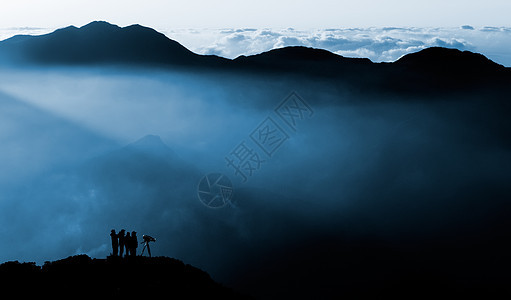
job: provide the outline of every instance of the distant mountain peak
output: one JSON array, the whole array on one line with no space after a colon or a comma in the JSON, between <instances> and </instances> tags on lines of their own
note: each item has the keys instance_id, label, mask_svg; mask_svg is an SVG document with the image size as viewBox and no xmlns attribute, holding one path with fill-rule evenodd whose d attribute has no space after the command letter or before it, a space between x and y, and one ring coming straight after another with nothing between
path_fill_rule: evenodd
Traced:
<instances>
[{"instance_id":1,"label":"distant mountain peak","mask_svg":"<svg viewBox=\"0 0 511 300\"><path fill-rule=\"evenodd\" d=\"M48 34L37 36L26 36L21 39L6 40L0 44L0 53L10 55L12 59L18 59L24 62L42 64L68 64L72 65L89 64L127 64L174 65L186 65L195 64L197 55L178 43L153 29L139 25L133 25L125 27L120 27L104 21L94 21L79 28L72 26L65 27Z\"/></svg>"},{"instance_id":2,"label":"distant mountain peak","mask_svg":"<svg viewBox=\"0 0 511 300\"><path fill-rule=\"evenodd\" d=\"M170 147L167 146L163 141L160 136L156 135L149 134L128 145L128 147L134 148L140 150L151 150L152 153L155 150L159 150L172 151Z\"/></svg>"},{"instance_id":3,"label":"distant mountain peak","mask_svg":"<svg viewBox=\"0 0 511 300\"><path fill-rule=\"evenodd\" d=\"M123 27L104 21L94 21L87 24L77 29L83 31L87 31L96 33L110 33L117 34L121 33L128 34L133 34L137 32L142 32L153 37L157 37L161 38L168 39L164 34L158 32L152 28L143 26L139 24L134 24Z\"/></svg>"},{"instance_id":4,"label":"distant mountain peak","mask_svg":"<svg viewBox=\"0 0 511 300\"><path fill-rule=\"evenodd\" d=\"M490 60L481 54L449 48L433 47L403 56L398 61L391 63L374 63L367 58L355 58L345 57L326 50L301 46L294 46L275 49L251 56L241 56L233 60L211 55L198 55L156 30L136 24L125 27L120 27L104 21L95 21L79 28L72 26L57 30L49 34L38 36L15 36L0 43L0 60L9 64L63 65L78 66L105 65L115 66L122 65L173 68L220 70L265 74L281 74L322 78L339 81L349 85L355 90L388 90L393 92L412 91L423 93L423 91L463 89L486 85L497 85L508 86L511 75L511 68L506 68Z\"/></svg>"},{"instance_id":5,"label":"distant mountain peak","mask_svg":"<svg viewBox=\"0 0 511 300\"><path fill-rule=\"evenodd\" d=\"M117 25L113 24L112 24L106 21L99 20L97 21L93 21L79 28L82 28L80 29L95 28L104 28L108 27L117 28L122 28Z\"/></svg>"},{"instance_id":6,"label":"distant mountain peak","mask_svg":"<svg viewBox=\"0 0 511 300\"><path fill-rule=\"evenodd\" d=\"M281 56L286 56L287 58L304 59L326 59L334 57L339 57L339 56L329 51L323 49L319 49L310 47L300 46L290 46L288 47L278 48L270 50L266 52L260 53L262 54L253 55L253 57L258 56L272 56L276 57ZM246 57L245 55L240 57Z\"/></svg>"},{"instance_id":7,"label":"distant mountain peak","mask_svg":"<svg viewBox=\"0 0 511 300\"><path fill-rule=\"evenodd\" d=\"M121 150L124 154L129 156L134 155L138 156L140 154L169 161L173 161L179 159L173 149L171 148L162 140L160 136L156 135L149 134L125 146Z\"/></svg>"},{"instance_id":8,"label":"distant mountain peak","mask_svg":"<svg viewBox=\"0 0 511 300\"><path fill-rule=\"evenodd\" d=\"M372 63L368 58L347 58L334 53L327 50L302 46L288 46L290 47L279 48L251 56L241 56L234 60L276 60L280 61L284 60L293 61L300 61L329 62L349 61L367 63Z\"/></svg>"},{"instance_id":9,"label":"distant mountain peak","mask_svg":"<svg viewBox=\"0 0 511 300\"><path fill-rule=\"evenodd\" d=\"M54 32L58 32L70 30L78 30L79 28L73 25L71 25L66 27L60 28L55 30ZM50 32L49 34L51 34ZM47 33L46 35L48 35Z\"/></svg>"},{"instance_id":10,"label":"distant mountain peak","mask_svg":"<svg viewBox=\"0 0 511 300\"><path fill-rule=\"evenodd\" d=\"M483 55L481 54L468 51L464 51L454 48L430 47L416 52L405 55L396 61L395 64L402 65L407 65L420 68L428 68L428 69L440 67L445 68L454 67L458 68L462 67L466 68L470 66L475 69L500 68L504 68L504 67L492 61Z\"/></svg>"},{"instance_id":11,"label":"distant mountain peak","mask_svg":"<svg viewBox=\"0 0 511 300\"><path fill-rule=\"evenodd\" d=\"M162 140L160 136L156 135L148 134L129 145L140 146L145 146L143 145L152 146L163 146L167 147L167 146Z\"/></svg>"}]
</instances>

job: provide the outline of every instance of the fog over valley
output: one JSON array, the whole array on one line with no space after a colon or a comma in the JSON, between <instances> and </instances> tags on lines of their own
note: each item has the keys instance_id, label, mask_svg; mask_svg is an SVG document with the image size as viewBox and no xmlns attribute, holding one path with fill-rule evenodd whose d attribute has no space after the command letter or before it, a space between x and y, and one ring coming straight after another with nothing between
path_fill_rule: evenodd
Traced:
<instances>
[{"instance_id":1,"label":"fog over valley","mask_svg":"<svg viewBox=\"0 0 511 300\"><path fill-rule=\"evenodd\" d=\"M459 249L469 245L484 255L482 244L501 243L498 238L508 225L510 162L508 103L497 95L488 100L477 96L442 94L432 97L361 93L329 81L292 76L265 76L242 73L103 67L10 68L0 71L0 185L0 238L6 246L0 249L0 260L45 261L80 253L102 258L111 252L108 233L113 228L132 230L157 237L153 254L171 256L204 269L220 281L244 286L243 278L257 277L270 262L277 271L290 261L315 260L314 264L303 263L306 270L328 262L333 267L343 263L343 258L333 254L374 243L380 247L437 255L441 248ZM212 209L201 203L197 195L198 183L205 174L220 172L232 180L234 191L233 202L222 208ZM268 117L277 122L289 137L269 157L249 137ZM260 162L246 181L225 161L242 142L259 154ZM311 110L298 119L293 129L274 110L294 92ZM446 256L456 264L465 258L446 252ZM473 241L474 231L486 235L487 239ZM318 246L333 251L319 255Z\"/></svg>"}]
</instances>

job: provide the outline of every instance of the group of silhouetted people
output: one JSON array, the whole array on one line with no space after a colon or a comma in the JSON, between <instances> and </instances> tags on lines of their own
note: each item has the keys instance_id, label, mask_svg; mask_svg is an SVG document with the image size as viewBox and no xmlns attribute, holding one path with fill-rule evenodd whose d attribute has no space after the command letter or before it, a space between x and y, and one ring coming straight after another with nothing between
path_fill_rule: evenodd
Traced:
<instances>
[{"instance_id":1,"label":"group of silhouetted people","mask_svg":"<svg viewBox=\"0 0 511 300\"><path fill-rule=\"evenodd\" d=\"M138 245L138 241L137 236L135 231L129 232L126 233L124 229L120 230L117 234L113 228L110 233L112 244L113 256L127 257L136 256L136 252ZM147 235L143 235L143 239L142 243L144 244L141 255L143 254L146 247L148 252L149 257L151 257L151 253L149 245L149 242L155 242L156 240L152 237ZM124 253L124 249L125 250L125 256Z\"/></svg>"},{"instance_id":2,"label":"group of silhouetted people","mask_svg":"<svg viewBox=\"0 0 511 300\"><path fill-rule=\"evenodd\" d=\"M125 233L125 230L123 229L117 234L113 228L110 234L112 242L112 251L113 249L112 256L118 256L123 257L124 253L124 250L126 250L125 256L136 256L136 250L138 246L138 240L135 231Z\"/></svg>"}]
</instances>

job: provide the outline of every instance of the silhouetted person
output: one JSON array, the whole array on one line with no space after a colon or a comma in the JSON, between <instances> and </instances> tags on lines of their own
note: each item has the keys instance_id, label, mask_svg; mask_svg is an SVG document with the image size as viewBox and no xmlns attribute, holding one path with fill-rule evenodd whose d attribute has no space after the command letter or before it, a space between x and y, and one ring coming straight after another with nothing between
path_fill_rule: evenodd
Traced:
<instances>
[{"instance_id":1,"label":"silhouetted person","mask_svg":"<svg viewBox=\"0 0 511 300\"><path fill-rule=\"evenodd\" d=\"M124 252L125 242L125 230L123 229L119 232L118 236L119 244L119 251L120 257L122 257Z\"/></svg>"},{"instance_id":2,"label":"silhouetted person","mask_svg":"<svg viewBox=\"0 0 511 300\"><path fill-rule=\"evenodd\" d=\"M147 235L143 235L143 242L140 243L144 243L144 246L141 255L142 256L146 246L148 251L149 257L151 257L150 246L149 247L149 242L154 242L156 241L155 238L152 237Z\"/></svg>"},{"instance_id":3,"label":"silhouetted person","mask_svg":"<svg viewBox=\"0 0 511 300\"><path fill-rule=\"evenodd\" d=\"M112 229L110 234L112 243L112 254L113 256L117 256L118 254L118 245L119 247L118 240L118 236L115 231L116 230Z\"/></svg>"},{"instance_id":4,"label":"silhouetted person","mask_svg":"<svg viewBox=\"0 0 511 300\"><path fill-rule=\"evenodd\" d=\"M135 231L132 231L131 236L131 247L130 245L131 256L136 256L136 252L138 245L138 240Z\"/></svg>"},{"instance_id":5,"label":"silhouetted person","mask_svg":"<svg viewBox=\"0 0 511 300\"><path fill-rule=\"evenodd\" d=\"M132 242L131 239L130 232L127 232L125 238L125 251L126 249L125 255L126 257L130 256L130 247Z\"/></svg>"}]
</instances>

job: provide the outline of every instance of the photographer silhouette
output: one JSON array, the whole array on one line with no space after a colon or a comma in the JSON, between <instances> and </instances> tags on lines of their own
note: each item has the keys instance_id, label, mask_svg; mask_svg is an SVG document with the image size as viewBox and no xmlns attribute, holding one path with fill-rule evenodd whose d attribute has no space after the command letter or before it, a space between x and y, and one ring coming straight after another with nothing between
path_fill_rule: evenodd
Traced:
<instances>
[{"instance_id":1,"label":"photographer silhouette","mask_svg":"<svg viewBox=\"0 0 511 300\"><path fill-rule=\"evenodd\" d=\"M142 236L143 240L141 243L141 244L143 243L144 244L141 255L142 256L146 247L147 247L148 252L150 258L151 257L151 253L150 249L149 242L154 242L156 241L155 238L152 237L147 235L144 235Z\"/></svg>"}]
</instances>

